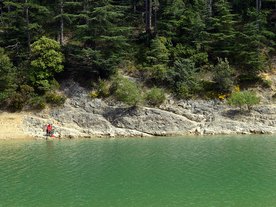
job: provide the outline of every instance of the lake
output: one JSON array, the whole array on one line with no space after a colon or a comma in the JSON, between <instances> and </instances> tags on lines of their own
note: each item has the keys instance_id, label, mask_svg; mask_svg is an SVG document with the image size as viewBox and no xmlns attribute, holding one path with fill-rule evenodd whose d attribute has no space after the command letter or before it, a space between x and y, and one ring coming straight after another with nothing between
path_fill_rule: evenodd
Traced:
<instances>
[{"instance_id":1,"label":"lake","mask_svg":"<svg viewBox=\"0 0 276 207\"><path fill-rule=\"evenodd\" d=\"M147 206L161 207L166 206L215 206L219 207L226 206L276 206L276 135L242 135L228 136L195 136L173 137L134 138L61 140L49 141L0 141L0 206L97 206L101 207L110 206L114 207Z\"/></svg>"}]
</instances>

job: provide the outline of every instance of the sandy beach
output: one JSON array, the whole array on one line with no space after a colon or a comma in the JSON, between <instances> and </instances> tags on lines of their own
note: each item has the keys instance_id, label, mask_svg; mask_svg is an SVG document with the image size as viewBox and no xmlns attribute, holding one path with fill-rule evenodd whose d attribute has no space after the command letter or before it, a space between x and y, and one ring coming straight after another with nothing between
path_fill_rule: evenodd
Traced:
<instances>
[{"instance_id":1,"label":"sandy beach","mask_svg":"<svg viewBox=\"0 0 276 207\"><path fill-rule=\"evenodd\" d=\"M0 112L0 140L25 140L27 139L32 140L33 138L25 134L21 129L22 126L23 128L22 120L23 116L27 114L29 114L25 112L13 113L2 112L1 114Z\"/></svg>"}]
</instances>

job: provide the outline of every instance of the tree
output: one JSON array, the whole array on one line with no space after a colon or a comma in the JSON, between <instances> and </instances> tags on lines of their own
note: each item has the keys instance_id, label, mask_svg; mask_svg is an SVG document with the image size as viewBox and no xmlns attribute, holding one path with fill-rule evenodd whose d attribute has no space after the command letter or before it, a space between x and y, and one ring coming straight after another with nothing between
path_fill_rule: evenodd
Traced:
<instances>
[{"instance_id":1,"label":"tree","mask_svg":"<svg viewBox=\"0 0 276 207\"><path fill-rule=\"evenodd\" d=\"M64 59L64 55L60 52L61 48L60 44L53 40L49 39L44 36L41 39L35 42L31 45L32 49L32 54L31 69L31 73L30 80L36 84L43 80L48 80L52 78L53 78L55 72L58 73L62 71L63 71L64 66L63 65Z\"/></svg>"},{"instance_id":2,"label":"tree","mask_svg":"<svg viewBox=\"0 0 276 207\"><path fill-rule=\"evenodd\" d=\"M233 81L231 78L231 76L233 72L229 65L227 58L226 57L224 61L222 60L224 59L218 58L218 63L215 67L214 70L214 74L213 81L215 82L217 91L222 92L229 92L231 88L233 85Z\"/></svg>"},{"instance_id":3,"label":"tree","mask_svg":"<svg viewBox=\"0 0 276 207\"><path fill-rule=\"evenodd\" d=\"M216 58L219 57L224 57L222 58L230 57L230 59L234 50L234 45L236 36L236 32L234 28L234 26L236 22L234 19L235 15L231 13L231 7L229 3L225 0L220 0L214 4L215 8L216 15L211 18L212 22L212 25L208 32L209 32L209 41L207 44L213 51Z\"/></svg>"},{"instance_id":4,"label":"tree","mask_svg":"<svg viewBox=\"0 0 276 207\"><path fill-rule=\"evenodd\" d=\"M136 83L131 81L126 78L121 76L122 77L118 77L117 84L117 89L115 92L115 94L118 100L123 102L128 105L135 107L144 103L144 99L142 95L142 92L141 85L136 85Z\"/></svg>"},{"instance_id":5,"label":"tree","mask_svg":"<svg viewBox=\"0 0 276 207\"><path fill-rule=\"evenodd\" d=\"M0 48L0 88L0 93L13 93L15 90L17 86L16 83L16 67L14 67L12 62L11 62L9 57L5 54L4 53L4 49L2 48Z\"/></svg>"}]
</instances>

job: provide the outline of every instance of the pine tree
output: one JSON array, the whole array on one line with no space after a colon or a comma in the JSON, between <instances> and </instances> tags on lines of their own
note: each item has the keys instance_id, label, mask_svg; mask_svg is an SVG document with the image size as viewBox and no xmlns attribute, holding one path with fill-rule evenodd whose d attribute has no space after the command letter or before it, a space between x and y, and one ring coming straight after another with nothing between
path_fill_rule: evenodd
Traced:
<instances>
[{"instance_id":1,"label":"pine tree","mask_svg":"<svg viewBox=\"0 0 276 207\"><path fill-rule=\"evenodd\" d=\"M15 91L16 87L16 69L13 65L9 58L5 53L4 55L4 49L2 48L0 48L0 88L0 100L1 98L1 94L6 93L7 95L12 93Z\"/></svg>"},{"instance_id":2,"label":"pine tree","mask_svg":"<svg viewBox=\"0 0 276 207\"><path fill-rule=\"evenodd\" d=\"M84 17L89 19L76 27L79 28L76 30L74 38L76 40L81 41L84 46L82 51L78 51L86 61L91 69L92 73L97 67L98 74L102 77L106 77L113 73L115 68L114 66L121 61L121 57L126 54L126 49L128 46L127 40L126 38L131 28L123 25L124 10L126 9L124 6L116 5L110 0L105 1L87 1L88 5L86 8ZM81 58L80 55L75 55L78 59Z\"/></svg>"},{"instance_id":3,"label":"pine tree","mask_svg":"<svg viewBox=\"0 0 276 207\"><path fill-rule=\"evenodd\" d=\"M215 8L216 16L215 16L211 18L212 22L212 26L209 31L209 41L208 45L212 50L215 56L216 57L220 57L224 58L229 57L230 60L234 50L234 45L236 37L236 32L234 28L234 26L236 22L234 19L235 15L231 13L231 7L229 3L225 0L220 0L214 4Z\"/></svg>"}]
</instances>

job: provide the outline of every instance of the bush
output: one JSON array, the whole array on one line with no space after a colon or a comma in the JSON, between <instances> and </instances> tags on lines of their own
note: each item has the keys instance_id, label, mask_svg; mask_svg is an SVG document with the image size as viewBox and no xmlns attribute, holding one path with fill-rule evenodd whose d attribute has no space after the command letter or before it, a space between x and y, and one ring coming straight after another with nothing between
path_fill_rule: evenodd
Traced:
<instances>
[{"instance_id":1,"label":"bush","mask_svg":"<svg viewBox=\"0 0 276 207\"><path fill-rule=\"evenodd\" d=\"M146 94L146 98L152 106L153 105L158 105L162 104L165 99L166 101L166 98L163 90L161 90L155 86L154 87L150 92Z\"/></svg>"},{"instance_id":2,"label":"bush","mask_svg":"<svg viewBox=\"0 0 276 207\"><path fill-rule=\"evenodd\" d=\"M50 93L52 94L47 94L45 98L47 99L45 100L49 103L52 103L57 105L61 105L64 104L67 98L64 96L54 95L56 94Z\"/></svg>"},{"instance_id":3,"label":"bush","mask_svg":"<svg viewBox=\"0 0 276 207\"><path fill-rule=\"evenodd\" d=\"M42 90L44 94L50 91L51 92L56 90L60 88L60 86L58 82L54 79L50 81L46 80L39 81L38 84L39 84L38 88L41 92Z\"/></svg>"},{"instance_id":4,"label":"bush","mask_svg":"<svg viewBox=\"0 0 276 207\"><path fill-rule=\"evenodd\" d=\"M11 107L12 105L13 110L22 110L27 101L29 100L31 96L30 94L33 92L34 92L34 88L30 86L26 85L21 85L20 87L20 91L13 95L11 102Z\"/></svg>"},{"instance_id":5,"label":"bush","mask_svg":"<svg viewBox=\"0 0 276 207\"><path fill-rule=\"evenodd\" d=\"M94 88L96 89L96 93L94 93L98 95L95 97L104 97L109 95L110 93L110 91L108 89L108 85L106 84L106 80L99 78L98 81L98 83L93 83Z\"/></svg>"},{"instance_id":6,"label":"bush","mask_svg":"<svg viewBox=\"0 0 276 207\"><path fill-rule=\"evenodd\" d=\"M232 93L232 97L226 100L229 105L239 106L240 108L240 110L242 110L242 106L247 105L249 111L250 110L251 110L253 106L254 105L258 104L260 102L260 98L256 96L256 93L254 92L247 91L239 92L241 91L237 91Z\"/></svg>"},{"instance_id":7,"label":"bush","mask_svg":"<svg viewBox=\"0 0 276 207\"><path fill-rule=\"evenodd\" d=\"M132 106L136 106L141 104L145 101L144 100L142 96L142 92L141 85L135 85L137 84L133 82L128 80L128 79L123 77L119 77L118 80L117 85L117 89L115 93L116 96L118 100L123 102L128 105Z\"/></svg>"},{"instance_id":8,"label":"bush","mask_svg":"<svg viewBox=\"0 0 276 207\"><path fill-rule=\"evenodd\" d=\"M32 98L29 102L29 103L31 106L35 106L36 105L42 101L42 98L40 96L36 96Z\"/></svg>"},{"instance_id":9,"label":"bush","mask_svg":"<svg viewBox=\"0 0 276 207\"><path fill-rule=\"evenodd\" d=\"M37 105L38 109L42 109L46 108L46 103L45 102L41 102Z\"/></svg>"},{"instance_id":10,"label":"bush","mask_svg":"<svg viewBox=\"0 0 276 207\"><path fill-rule=\"evenodd\" d=\"M192 97L193 96L190 92L188 86L184 84L182 84L181 87L178 88L177 91L176 91L179 98L188 99Z\"/></svg>"},{"instance_id":11,"label":"bush","mask_svg":"<svg viewBox=\"0 0 276 207\"><path fill-rule=\"evenodd\" d=\"M196 80L195 78L195 74L194 63L192 60L188 59L183 59L185 60L178 60L174 62L174 67L169 70L166 75L166 79L168 83L180 97L191 97L191 94L198 88L199 84Z\"/></svg>"},{"instance_id":12,"label":"bush","mask_svg":"<svg viewBox=\"0 0 276 207\"><path fill-rule=\"evenodd\" d=\"M264 79L263 80L263 86L267 88L270 88L272 84L272 81Z\"/></svg>"},{"instance_id":13,"label":"bush","mask_svg":"<svg viewBox=\"0 0 276 207\"><path fill-rule=\"evenodd\" d=\"M221 58L218 58L218 63L214 68L214 74L213 81L214 81L216 85L215 86L216 91L223 92L228 92L230 91L232 86L233 86L233 80L231 79L231 75L233 74L232 70L229 65L227 58L226 57L224 62Z\"/></svg>"}]
</instances>

